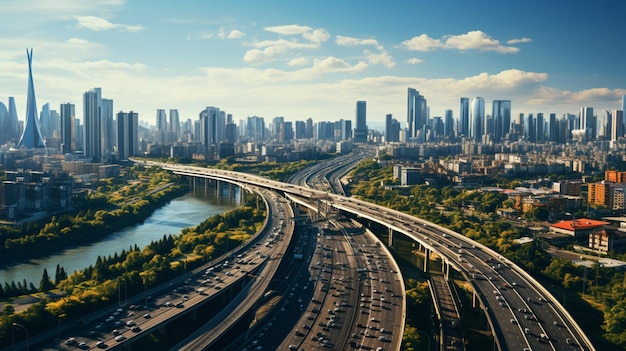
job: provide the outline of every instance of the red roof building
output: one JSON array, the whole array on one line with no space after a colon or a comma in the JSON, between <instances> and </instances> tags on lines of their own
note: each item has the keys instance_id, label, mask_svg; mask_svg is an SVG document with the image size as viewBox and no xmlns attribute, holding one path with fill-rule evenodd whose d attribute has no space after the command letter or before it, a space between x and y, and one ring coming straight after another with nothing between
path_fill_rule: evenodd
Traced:
<instances>
[{"instance_id":1,"label":"red roof building","mask_svg":"<svg viewBox=\"0 0 626 351\"><path fill-rule=\"evenodd\" d=\"M609 222L600 221L596 220L583 218L578 218L580 219L562 221L551 225L550 228L550 232L555 233L564 234L576 237L586 235L609 224Z\"/></svg>"}]
</instances>

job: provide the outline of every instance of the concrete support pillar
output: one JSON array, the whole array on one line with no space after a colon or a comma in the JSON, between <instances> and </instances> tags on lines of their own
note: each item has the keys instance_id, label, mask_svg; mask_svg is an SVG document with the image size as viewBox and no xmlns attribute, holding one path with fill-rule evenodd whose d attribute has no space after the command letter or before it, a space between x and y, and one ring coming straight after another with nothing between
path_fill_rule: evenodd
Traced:
<instances>
[{"instance_id":1,"label":"concrete support pillar","mask_svg":"<svg viewBox=\"0 0 626 351\"><path fill-rule=\"evenodd\" d=\"M478 303L478 297L475 290L473 291L472 302L472 307L475 308L477 307Z\"/></svg>"},{"instance_id":2,"label":"concrete support pillar","mask_svg":"<svg viewBox=\"0 0 626 351\"><path fill-rule=\"evenodd\" d=\"M424 272L428 273L428 269L430 257L430 251L428 248L424 248Z\"/></svg>"},{"instance_id":3,"label":"concrete support pillar","mask_svg":"<svg viewBox=\"0 0 626 351\"><path fill-rule=\"evenodd\" d=\"M388 247L393 248L394 246L393 230L390 226L388 229Z\"/></svg>"}]
</instances>

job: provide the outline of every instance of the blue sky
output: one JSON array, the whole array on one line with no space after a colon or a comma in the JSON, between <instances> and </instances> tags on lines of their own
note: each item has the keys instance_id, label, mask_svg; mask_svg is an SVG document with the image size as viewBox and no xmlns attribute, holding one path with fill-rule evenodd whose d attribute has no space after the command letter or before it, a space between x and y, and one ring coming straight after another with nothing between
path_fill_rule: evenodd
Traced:
<instances>
[{"instance_id":1,"label":"blue sky","mask_svg":"<svg viewBox=\"0 0 626 351\"><path fill-rule=\"evenodd\" d=\"M581 106L591 106L598 110L621 109L621 96L626 94L626 66L623 52L626 35L626 1L541 0L515 1L350 1L194 1L52 0L18 1L0 0L3 16L0 26L0 100L7 105L9 96L15 96L20 120L24 118L27 86L26 48L34 48L33 70L38 108L48 101L54 110L63 102L76 103L77 117L82 118L82 93L94 87L102 87L103 96L114 100L114 111L138 111L141 120L154 124L157 108L178 109L182 119L195 119L205 106L215 106L232 114L236 121L255 114L267 119L282 115L288 120L303 120L310 117L317 121L354 119L356 100L367 100L367 120L371 127L382 124L386 113L405 123L407 87L416 88L428 101L431 116L442 116L450 108L458 118L459 97L483 96L490 112L491 100L511 99L514 113L577 113Z\"/></svg>"}]
</instances>

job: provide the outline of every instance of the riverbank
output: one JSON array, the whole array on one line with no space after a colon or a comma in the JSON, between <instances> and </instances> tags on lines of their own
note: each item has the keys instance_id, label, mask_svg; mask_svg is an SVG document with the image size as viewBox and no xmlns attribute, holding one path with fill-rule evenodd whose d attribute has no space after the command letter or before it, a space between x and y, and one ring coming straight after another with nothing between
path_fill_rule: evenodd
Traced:
<instances>
[{"instance_id":1,"label":"riverbank","mask_svg":"<svg viewBox=\"0 0 626 351\"><path fill-rule=\"evenodd\" d=\"M173 183L169 183L149 193L118 208L111 210L78 209L72 214L68 214L57 217L53 216L44 221L29 224L32 226L42 228L35 234L26 235L15 238L5 238L3 245L0 249L0 268L20 262L52 254L61 250L86 244L96 241L109 234L125 227L141 223L157 209L173 199L182 195L188 191L188 186Z\"/></svg>"}]
</instances>

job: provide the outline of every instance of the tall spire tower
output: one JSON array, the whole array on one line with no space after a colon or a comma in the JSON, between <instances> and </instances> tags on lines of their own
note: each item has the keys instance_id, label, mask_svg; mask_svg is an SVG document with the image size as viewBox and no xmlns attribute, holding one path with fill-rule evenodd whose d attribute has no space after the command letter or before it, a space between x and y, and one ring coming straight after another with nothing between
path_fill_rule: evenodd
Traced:
<instances>
[{"instance_id":1,"label":"tall spire tower","mask_svg":"<svg viewBox=\"0 0 626 351\"><path fill-rule=\"evenodd\" d=\"M34 148L45 148L46 146L38 125L37 110L32 72L32 47L30 50L26 50L28 61L29 71L26 115L24 131L17 145L18 148L23 147L31 149Z\"/></svg>"}]
</instances>

